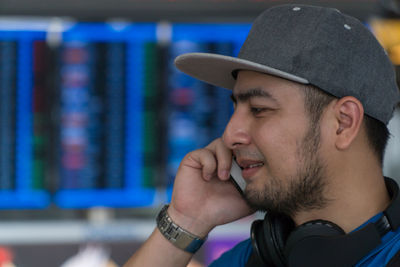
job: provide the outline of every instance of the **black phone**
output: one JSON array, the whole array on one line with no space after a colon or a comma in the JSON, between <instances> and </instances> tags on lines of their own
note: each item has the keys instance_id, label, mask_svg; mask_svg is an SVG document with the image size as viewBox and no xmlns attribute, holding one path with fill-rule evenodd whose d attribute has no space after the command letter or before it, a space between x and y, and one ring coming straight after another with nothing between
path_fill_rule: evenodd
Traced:
<instances>
[{"instance_id":1,"label":"black phone","mask_svg":"<svg viewBox=\"0 0 400 267\"><path fill-rule=\"evenodd\" d=\"M241 171L242 173L241 169L235 160L233 160L230 172L230 179L240 193L243 195L244 191L246 187L246 182L242 176Z\"/></svg>"}]
</instances>

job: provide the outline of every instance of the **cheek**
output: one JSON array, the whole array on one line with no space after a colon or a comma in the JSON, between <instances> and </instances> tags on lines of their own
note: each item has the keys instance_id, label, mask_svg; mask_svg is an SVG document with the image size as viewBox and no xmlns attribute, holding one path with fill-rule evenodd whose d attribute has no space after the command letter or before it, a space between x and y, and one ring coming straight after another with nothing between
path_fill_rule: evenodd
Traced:
<instances>
[{"instance_id":1,"label":"cheek","mask_svg":"<svg viewBox=\"0 0 400 267\"><path fill-rule=\"evenodd\" d=\"M254 137L254 141L262 154L263 154L267 162L267 167L270 174L277 177L284 176L291 176L296 172L299 161L298 150L301 144L303 134L299 132L301 130L294 127L285 127L286 124L280 125L273 127L260 127L253 133L257 133Z\"/></svg>"}]
</instances>

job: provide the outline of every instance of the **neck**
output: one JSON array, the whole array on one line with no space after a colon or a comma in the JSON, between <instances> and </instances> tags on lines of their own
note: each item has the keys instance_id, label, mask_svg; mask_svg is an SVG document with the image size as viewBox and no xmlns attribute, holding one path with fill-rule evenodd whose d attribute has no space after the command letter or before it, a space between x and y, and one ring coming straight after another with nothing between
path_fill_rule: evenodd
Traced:
<instances>
[{"instance_id":1,"label":"neck","mask_svg":"<svg viewBox=\"0 0 400 267\"><path fill-rule=\"evenodd\" d=\"M326 191L326 195L330 202L324 208L316 210L310 210L297 213L294 218L295 224L300 225L308 221L320 219L333 222L338 225L346 232L350 232L380 212L384 211L390 203L390 199L385 184L381 168L379 164L365 163L356 165L343 163L339 173L333 177L329 177L328 185Z\"/></svg>"}]
</instances>

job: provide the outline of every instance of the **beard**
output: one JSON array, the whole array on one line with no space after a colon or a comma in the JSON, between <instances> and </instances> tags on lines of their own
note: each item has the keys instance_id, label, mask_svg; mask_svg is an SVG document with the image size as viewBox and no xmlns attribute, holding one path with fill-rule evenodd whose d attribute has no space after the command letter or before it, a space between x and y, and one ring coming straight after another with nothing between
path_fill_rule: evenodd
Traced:
<instances>
[{"instance_id":1,"label":"beard","mask_svg":"<svg viewBox=\"0 0 400 267\"><path fill-rule=\"evenodd\" d=\"M324 165L319 156L320 136L319 125L312 125L308 130L297 150L297 154L299 159L299 164L295 174L285 179L280 179L276 177L269 177L263 188L255 189L250 189L246 188L244 196L246 201L250 207L256 210L274 213L281 213L293 218L295 214L301 211L307 211L315 209L321 209L327 205L328 201L324 195L324 190L326 186L325 171ZM268 168L267 160L265 164ZM284 181L289 181L286 185Z\"/></svg>"}]
</instances>

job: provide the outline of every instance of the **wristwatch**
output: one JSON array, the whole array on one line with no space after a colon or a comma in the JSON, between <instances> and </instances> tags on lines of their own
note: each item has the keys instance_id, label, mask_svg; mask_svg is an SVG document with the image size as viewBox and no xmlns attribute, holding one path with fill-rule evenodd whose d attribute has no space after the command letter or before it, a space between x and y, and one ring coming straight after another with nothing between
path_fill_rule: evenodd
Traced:
<instances>
[{"instance_id":1,"label":"wristwatch","mask_svg":"<svg viewBox=\"0 0 400 267\"><path fill-rule=\"evenodd\" d=\"M169 241L178 248L190 253L195 253L202 245L207 238L203 239L187 231L172 221L171 217L168 215L167 210L169 206L167 203L161 210L158 215L156 220L158 229L163 235Z\"/></svg>"}]
</instances>

